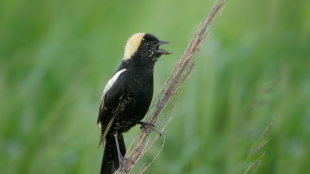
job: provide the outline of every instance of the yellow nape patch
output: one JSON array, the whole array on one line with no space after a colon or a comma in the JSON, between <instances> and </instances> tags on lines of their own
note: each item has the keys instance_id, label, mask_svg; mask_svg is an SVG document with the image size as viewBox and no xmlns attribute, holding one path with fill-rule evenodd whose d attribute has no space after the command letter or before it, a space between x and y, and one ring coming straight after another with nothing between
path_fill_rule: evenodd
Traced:
<instances>
[{"instance_id":1,"label":"yellow nape patch","mask_svg":"<svg viewBox=\"0 0 310 174\"><path fill-rule=\"evenodd\" d=\"M125 60L125 61L129 59L135 54L138 49L138 48L140 45L141 41L143 38L145 34L146 33L135 33L137 34L132 35L128 40L125 47L125 51L123 59Z\"/></svg>"}]
</instances>

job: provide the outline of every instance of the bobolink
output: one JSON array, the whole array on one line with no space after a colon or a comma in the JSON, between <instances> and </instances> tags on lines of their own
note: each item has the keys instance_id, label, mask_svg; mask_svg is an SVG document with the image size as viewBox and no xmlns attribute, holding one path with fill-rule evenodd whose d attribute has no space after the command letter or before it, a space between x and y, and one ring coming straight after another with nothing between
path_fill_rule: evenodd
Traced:
<instances>
[{"instance_id":1,"label":"bobolink","mask_svg":"<svg viewBox=\"0 0 310 174\"><path fill-rule=\"evenodd\" d=\"M149 108L153 95L153 75L155 62L159 59L162 54L171 54L167 51L159 48L160 45L166 44L170 42L160 40L152 34L146 33L137 33L130 37L127 42L125 47L125 51L122 63L104 88L102 96L97 123L101 129L100 144L105 140L103 159L102 158L101 174L110 174L115 172L120 166L127 172L123 165L123 161L126 149L123 137L123 133L129 130L143 119Z\"/></svg>"}]
</instances>

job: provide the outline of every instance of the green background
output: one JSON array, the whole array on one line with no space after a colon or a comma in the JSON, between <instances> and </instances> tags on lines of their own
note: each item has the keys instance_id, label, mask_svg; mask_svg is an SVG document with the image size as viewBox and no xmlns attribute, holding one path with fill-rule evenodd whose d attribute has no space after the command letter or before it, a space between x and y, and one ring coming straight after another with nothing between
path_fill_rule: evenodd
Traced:
<instances>
[{"instance_id":1,"label":"green background","mask_svg":"<svg viewBox=\"0 0 310 174\"><path fill-rule=\"evenodd\" d=\"M163 47L173 54L161 58L155 66L155 95L158 94L171 70L180 57L199 23L205 19L214 2L198 0L167 1L163 0L151 1L49 0L0 0L0 173L7 174L55 174L71 174L99 173L103 149L98 147L100 131L96 123L102 90L122 60L126 40L134 33L147 32L154 34L160 39L172 42ZM256 173L275 173L279 174L310 173L310 55L310 1L272 0L253 1L241 0L228 0L225 10L205 42L197 59L195 71L186 85L178 106L178 112L165 131L166 143L158 158L145 173L236 174L240 172L252 145L273 119L279 117L266 137L269 141L265 148L250 161L252 165L262 152L267 151L262 161L256 169ZM138 164L132 173L137 173L144 162L149 164L160 148L164 139L161 136ZM139 125L124 135L127 147L139 129Z\"/></svg>"}]
</instances>

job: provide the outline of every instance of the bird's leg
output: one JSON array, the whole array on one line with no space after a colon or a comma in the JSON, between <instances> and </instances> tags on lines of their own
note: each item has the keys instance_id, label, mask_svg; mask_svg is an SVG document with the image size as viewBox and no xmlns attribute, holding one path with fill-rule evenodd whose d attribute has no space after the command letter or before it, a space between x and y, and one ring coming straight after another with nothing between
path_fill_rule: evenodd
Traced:
<instances>
[{"instance_id":1,"label":"bird's leg","mask_svg":"<svg viewBox=\"0 0 310 174\"><path fill-rule=\"evenodd\" d=\"M144 126L145 125L152 129L152 130L156 132L161 136L162 134L163 133L155 129L155 125L151 123L147 122L143 122L141 121L138 123L142 125L140 126Z\"/></svg>"},{"instance_id":2,"label":"bird's leg","mask_svg":"<svg viewBox=\"0 0 310 174\"><path fill-rule=\"evenodd\" d=\"M120 168L124 170L126 174L128 174L127 170L123 162L124 159L131 162L135 164L136 163L131 160L122 156L122 155L119 148L118 137L118 133L117 131L112 135L114 135L116 143L118 154L119 164Z\"/></svg>"}]
</instances>

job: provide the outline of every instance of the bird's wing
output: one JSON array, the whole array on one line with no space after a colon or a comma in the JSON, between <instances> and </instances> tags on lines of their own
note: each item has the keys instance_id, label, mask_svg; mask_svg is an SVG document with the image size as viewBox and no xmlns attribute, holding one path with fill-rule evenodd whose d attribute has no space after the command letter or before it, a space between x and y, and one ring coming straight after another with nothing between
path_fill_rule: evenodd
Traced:
<instances>
[{"instance_id":1,"label":"bird's wing","mask_svg":"<svg viewBox=\"0 0 310 174\"><path fill-rule=\"evenodd\" d=\"M97 123L101 128L101 134L99 146L106 136L112 125L115 118L117 114L118 108L122 98L124 96L125 92L125 91L122 78L123 74L123 72L127 70L125 69L122 70L117 72L109 81L106 86L103 92L102 96L101 101Z\"/></svg>"}]
</instances>

